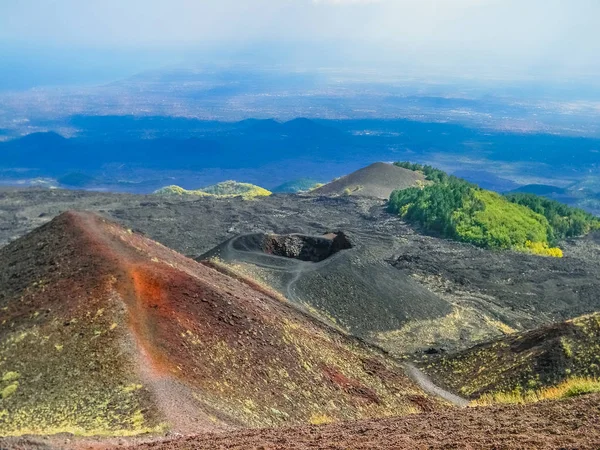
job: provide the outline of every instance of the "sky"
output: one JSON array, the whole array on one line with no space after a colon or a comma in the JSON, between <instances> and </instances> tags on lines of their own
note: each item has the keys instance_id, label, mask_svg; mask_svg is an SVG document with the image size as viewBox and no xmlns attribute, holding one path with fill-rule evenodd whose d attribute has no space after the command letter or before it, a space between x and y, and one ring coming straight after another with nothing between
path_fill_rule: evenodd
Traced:
<instances>
[{"instance_id":1,"label":"sky","mask_svg":"<svg viewBox=\"0 0 600 450\"><path fill-rule=\"evenodd\" d=\"M0 58L4 58L4 66L37 67L41 73L55 66L67 66L75 60L81 72L100 73L108 69L130 71L177 63L193 62L195 55L208 54L234 59L242 55L251 62L259 64L265 61L310 66L335 65L339 67L373 67L383 70L408 70L470 76L494 73L500 76L522 76L570 78L585 77L593 78L600 75L600 28L596 25L600 12L600 1L595 0L142 0L0 0ZM16 71L11 77L18 79Z\"/></svg>"}]
</instances>

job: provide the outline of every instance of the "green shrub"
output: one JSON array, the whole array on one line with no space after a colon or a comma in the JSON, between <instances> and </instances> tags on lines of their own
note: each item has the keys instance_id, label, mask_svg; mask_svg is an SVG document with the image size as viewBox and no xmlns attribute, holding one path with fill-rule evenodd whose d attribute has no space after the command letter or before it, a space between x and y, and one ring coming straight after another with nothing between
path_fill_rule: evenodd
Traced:
<instances>
[{"instance_id":1,"label":"green shrub","mask_svg":"<svg viewBox=\"0 0 600 450\"><path fill-rule=\"evenodd\" d=\"M578 208L574 208L556 201L528 193L518 193L514 194L508 194L505 196L510 202L527 207L539 214L543 215L548 221L551 227L552 234L549 238L551 242L569 237L582 236L593 230L600 229L600 220L584 210Z\"/></svg>"},{"instance_id":2,"label":"green shrub","mask_svg":"<svg viewBox=\"0 0 600 450\"><path fill-rule=\"evenodd\" d=\"M438 183L442 183L446 182L450 178L456 178L449 175L443 171L428 165L422 165L414 163L406 162L397 162L393 164L395 165L409 170L420 172L425 175L426 180Z\"/></svg>"},{"instance_id":3,"label":"green shrub","mask_svg":"<svg viewBox=\"0 0 600 450\"><path fill-rule=\"evenodd\" d=\"M576 210L545 199L535 203L529 196L506 197L483 189L462 179L452 176L430 166L425 166L403 162L395 165L408 169L420 171L425 174L426 179L432 183L428 185L395 191L391 194L388 205L389 211L400 215L408 221L419 225L429 232L486 248L510 249L547 256L562 257L562 250L553 247L557 237L567 236L597 228L600 222L592 216L580 210Z\"/></svg>"},{"instance_id":4,"label":"green shrub","mask_svg":"<svg viewBox=\"0 0 600 450\"><path fill-rule=\"evenodd\" d=\"M594 393L600 392L600 384L597 380L589 379L578 379L573 381L567 386L562 395L562 398L568 398Z\"/></svg>"}]
</instances>

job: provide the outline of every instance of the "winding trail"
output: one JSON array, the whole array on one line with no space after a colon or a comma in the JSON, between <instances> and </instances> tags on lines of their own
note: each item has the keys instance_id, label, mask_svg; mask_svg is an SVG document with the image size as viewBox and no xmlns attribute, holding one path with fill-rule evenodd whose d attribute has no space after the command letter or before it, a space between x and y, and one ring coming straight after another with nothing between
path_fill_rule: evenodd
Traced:
<instances>
[{"instance_id":1,"label":"winding trail","mask_svg":"<svg viewBox=\"0 0 600 450\"><path fill-rule=\"evenodd\" d=\"M220 248L220 256L227 261L235 260L247 263L263 268L285 273L293 276L283 287L287 298L299 308L303 310L302 301L294 292L294 286L304 273L315 270L329 263L334 259L335 255L319 262L307 262L281 256L268 254L258 250L242 246L236 249L235 244L245 237L254 233L247 233L232 238ZM469 401L435 384L427 375L414 365L410 363L403 363L404 370L411 380L429 394L440 398L458 407L463 408L469 406ZM309 313L313 317L328 326L332 326L321 318ZM369 341L368 345L375 345Z\"/></svg>"},{"instance_id":2,"label":"winding trail","mask_svg":"<svg viewBox=\"0 0 600 450\"><path fill-rule=\"evenodd\" d=\"M429 377L414 365L410 363L405 363L404 366L405 370L409 377L425 391L430 394L441 398L451 403L456 406L463 408L469 406L469 401L440 387L433 383Z\"/></svg>"},{"instance_id":3,"label":"winding trail","mask_svg":"<svg viewBox=\"0 0 600 450\"><path fill-rule=\"evenodd\" d=\"M304 273L317 270L322 267L332 262L336 255L335 254L322 261L316 262L312 262L299 260L282 256L268 254L261 251L240 245L241 249L234 246L245 237L253 235L257 233L246 233L235 237L226 242L219 250L219 256L226 261L238 261L254 265L258 267L284 273L291 276L291 277L283 286L285 296L291 301L299 306L302 304L302 299L295 294L294 287ZM319 238L323 236L311 235L306 236ZM197 259L204 259L207 255L205 254Z\"/></svg>"}]
</instances>

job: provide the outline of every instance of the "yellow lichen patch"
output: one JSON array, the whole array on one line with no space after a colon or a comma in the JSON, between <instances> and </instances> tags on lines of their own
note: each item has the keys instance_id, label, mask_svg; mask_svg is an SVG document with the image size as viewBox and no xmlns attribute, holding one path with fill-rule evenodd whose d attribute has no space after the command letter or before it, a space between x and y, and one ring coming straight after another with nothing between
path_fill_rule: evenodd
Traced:
<instances>
[{"instance_id":1,"label":"yellow lichen patch","mask_svg":"<svg viewBox=\"0 0 600 450\"><path fill-rule=\"evenodd\" d=\"M562 346L565 354L568 358L572 358L573 356L573 349L571 344L567 338L563 337L560 340Z\"/></svg>"},{"instance_id":2,"label":"yellow lichen patch","mask_svg":"<svg viewBox=\"0 0 600 450\"><path fill-rule=\"evenodd\" d=\"M309 313L317 318L322 321L329 324L340 331L344 333L349 333L348 329L340 325L338 320L330 314L322 309L318 309L312 305L306 303L302 303L303 305Z\"/></svg>"},{"instance_id":3,"label":"yellow lichen patch","mask_svg":"<svg viewBox=\"0 0 600 450\"><path fill-rule=\"evenodd\" d=\"M133 391L139 390L143 388L143 385L139 384L131 384L127 386L126 385L123 389L123 392L128 393L135 392Z\"/></svg>"},{"instance_id":4,"label":"yellow lichen patch","mask_svg":"<svg viewBox=\"0 0 600 450\"><path fill-rule=\"evenodd\" d=\"M499 330L506 335L515 333L518 331L503 322L502 322L489 317L489 316L485 315L484 318L486 322L487 323L493 327L494 327Z\"/></svg>"},{"instance_id":5,"label":"yellow lichen patch","mask_svg":"<svg viewBox=\"0 0 600 450\"><path fill-rule=\"evenodd\" d=\"M554 400L568 398L591 393L600 392L600 381L596 379L573 377L557 385L539 390L516 390L509 392L501 392L486 394L477 399L472 402L472 406L485 406L495 404L521 404L532 403L544 400Z\"/></svg>"},{"instance_id":6,"label":"yellow lichen patch","mask_svg":"<svg viewBox=\"0 0 600 450\"><path fill-rule=\"evenodd\" d=\"M13 436L28 434L49 435L59 433L71 433L84 436L110 436L135 435L164 429L161 417L149 391L140 384L135 375L134 360L131 354L123 351L125 330L113 326L114 332L95 334L96 329L108 330L112 324L122 323L125 312L115 295L115 305L105 301L103 305L86 304L77 317L49 319L29 326L28 331L4 332L0 338L0 360L5 368L10 370L0 374L0 411L0 435Z\"/></svg>"},{"instance_id":7,"label":"yellow lichen patch","mask_svg":"<svg viewBox=\"0 0 600 450\"><path fill-rule=\"evenodd\" d=\"M19 383L15 381L11 384L10 384L0 391L0 397L2 400L6 399L12 395L17 391L19 384Z\"/></svg>"},{"instance_id":8,"label":"yellow lichen patch","mask_svg":"<svg viewBox=\"0 0 600 450\"><path fill-rule=\"evenodd\" d=\"M515 332L512 328L502 322L493 320L477 311L471 307L454 305L451 313L440 318L423 320L412 320L397 330L378 333L375 338L379 345L398 355L407 354L426 349L440 342L452 342L459 343L463 341L474 342L486 340L505 334Z\"/></svg>"},{"instance_id":9,"label":"yellow lichen patch","mask_svg":"<svg viewBox=\"0 0 600 450\"><path fill-rule=\"evenodd\" d=\"M10 382L18 380L20 378L20 374L18 372L14 372L10 371L5 373L4 374L1 380L3 382Z\"/></svg>"},{"instance_id":10,"label":"yellow lichen patch","mask_svg":"<svg viewBox=\"0 0 600 450\"><path fill-rule=\"evenodd\" d=\"M329 416L325 414L313 414L310 418L310 423L314 425L320 425L332 423L334 422L334 419Z\"/></svg>"},{"instance_id":11,"label":"yellow lichen patch","mask_svg":"<svg viewBox=\"0 0 600 450\"><path fill-rule=\"evenodd\" d=\"M187 190L175 185L168 186L158 190L153 194L175 196L205 197L228 198L237 197L241 197L246 200L249 200L258 197L271 196L271 192L261 187L252 184L233 181L225 181L218 184L195 190Z\"/></svg>"}]
</instances>

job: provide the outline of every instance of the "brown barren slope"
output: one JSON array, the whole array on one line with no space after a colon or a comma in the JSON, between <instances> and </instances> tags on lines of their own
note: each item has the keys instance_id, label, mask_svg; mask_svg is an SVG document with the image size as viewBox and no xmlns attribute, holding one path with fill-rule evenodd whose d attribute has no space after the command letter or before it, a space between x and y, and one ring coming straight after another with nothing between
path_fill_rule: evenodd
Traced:
<instances>
[{"instance_id":1,"label":"brown barren slope","mask_svg":"<svg viewBox=\"0 0 600 450\"><path fill-rule=\"evenodd\" d=\"M400 415L438 408L438 402L428 397L406 377L400 366L380 353L325 326L262 290L187 258L163 246L93 214L69 212L0 250L0 435L47 434L66 432L82 435L124 435L163 431L196 432L242 426L268 426Z\"/></svg>"},{"instance_id":2,"label":"brown barren slope","mask_svg":"<svg viewBox=\"0 0 600 450\"><path fill-rule=\"evenodd\" d=\"M600 449L600 395L591 395L566 401L545 402L524 406L501 406L446 410L407 417L353 422L316 427L310 426L282 429L247 430L221 434L207 434L168 441L148 443L137 446L136 450L268 449L273 450L340 449L504 449Z\"/></svg>"},{"instance_id":3,"label":"brown barren slope","mask_svg":"<svg viewBox=\"0 0 600 450\"><path fill-rule=\"evenodd\" d=\"M377 198L385 200L389 199L390 195L394 189L403 189L415 186L420 182L425 182L423 174L386 163L378 162L345 176L344 176L310 192L314 195L327 196L350 195Z\"/></svg>"}]
</instances>

